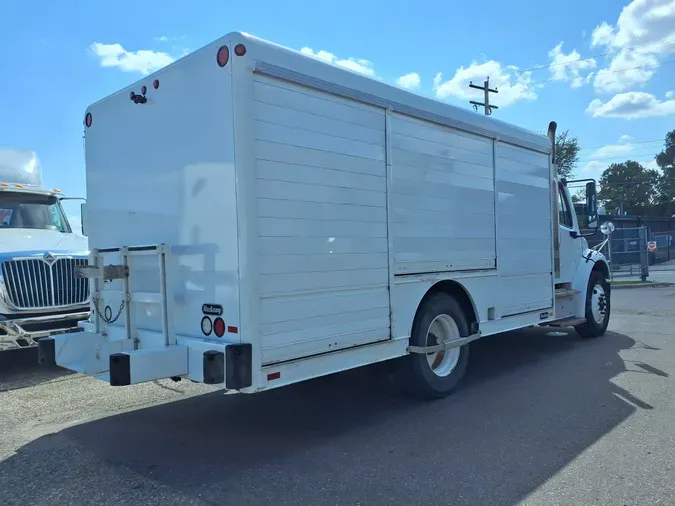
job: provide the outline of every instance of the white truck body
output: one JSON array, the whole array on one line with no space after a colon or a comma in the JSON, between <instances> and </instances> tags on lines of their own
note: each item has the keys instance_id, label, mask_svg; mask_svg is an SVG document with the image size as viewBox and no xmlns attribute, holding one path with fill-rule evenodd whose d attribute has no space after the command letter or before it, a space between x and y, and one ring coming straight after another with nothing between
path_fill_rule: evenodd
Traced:
<instances>
[{"instance_id":1,"label":"white truck body","mask_svg":"<svg viewBox=\"0 0 675 506\"><path fill-rule=\"evenodd\" d=\"M45 188L42 184L42 171L39 159L33 151L0 147L0 351L35 346L37 339L58 333L79 331L78 323L89 318L89 302L88 284L75 277L75 266L86 264L89 255L87 238L72 231L60 202L63 196L59 190Z\"/></svg>"},{"instance_id":2,"label":"white truck body","mask_svg":"<svg viewBox=\"0 0 675 506\"><path fill-rule=\"evenodd\" d=\"M440 345L444 352L483 336L534 325L585 321L587 288L592 268L608 273L604 258L558 224L560 198L570 200L565 186L556 180L549 138L366 77L245 34L232 33L88 108L86 113L87 227L91 250L90 267L81 272L92 280L92 318L82 326L86 332L57 336L41 345L41 359L121 385L177 376L250 393L421 351L411 341L415 318L428 295L442 291L457 299L471 328L452 343ZM570 231L579 230L572 213Z\"/></svg>"}]
</instances>

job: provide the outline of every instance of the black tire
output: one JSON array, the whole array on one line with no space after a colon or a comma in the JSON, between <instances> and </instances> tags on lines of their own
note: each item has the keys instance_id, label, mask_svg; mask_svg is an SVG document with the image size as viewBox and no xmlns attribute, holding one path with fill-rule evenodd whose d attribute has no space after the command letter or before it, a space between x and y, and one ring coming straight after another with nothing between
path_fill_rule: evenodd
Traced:
<instances>
[{"instance_id":1,"label":"black tire","mask_svg":"<svg viewBox=\"0 0 675 506\"><path fill-rule=\"evenodd\" d=\"M457 389L467 370L469 355L469 344L459 347L459 357L456 364L449 374L442 376L437 375L432 369L425 354L413 353L399 359L393 378L396 385L412 396L428 400L446 397ZM457 326L460 336L464 337L469 336L470 328L465 314L460 305L454 297L443 293L437 293L427 299L419 310L414 320L410 342L412 346L427 346L427 334L432 323L438 315L446 315L452 318Z\"/></svg>"},{"instance_id":2,"label":"black tire","mask_svg":"<svg viewBox=\"0 0 675 506\"><path fill-rule=\"evenodd\" d=\"M594 270L591 274L587 289L585 305L585 311L586 323L575 327L576 332L583 338L596 338L605 334L608 326L611 312L611 305L610 286L604 275L599 270ZM600 322L596 321L593 312L593 295L597 293L599 286L605 293L604 302L604 319Z\"/></svg>"}]
</instances>

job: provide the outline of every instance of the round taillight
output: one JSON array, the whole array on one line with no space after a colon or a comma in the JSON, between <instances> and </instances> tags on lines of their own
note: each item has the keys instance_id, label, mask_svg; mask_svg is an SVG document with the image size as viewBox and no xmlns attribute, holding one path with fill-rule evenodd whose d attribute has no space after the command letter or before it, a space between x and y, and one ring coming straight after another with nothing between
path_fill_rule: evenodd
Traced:
<instances>
[{"instance_id":1,"label":"round taillight","mask_svg":"<svg viewBox=\"0 0 675 506\"><path fill-rule=\"evenodd\" d=\"M220 67L225 67L227 64L229 60L229 49L228 47L224 45L219 48L217 52L217 62Z\"/></svg>"},{"instance_id":2,"label":"round taillight","mask_svg":"<svg viewBox=\"0 0 675 506\"><path fill-rule=\"evenodd\" d=\"M208 316L204 316L201 321L201 329L204 335L208 336L212 333L213 327L211 320Z\"/></svg>"},{"instance_id":3,"label":"round taillight","mask_svg":"<svg viewBox=\"0 0 675 506\"><path fill-rule=\"evenodd\" d=\"M89 112L87 112L85 116L85 123L86 127L91 127L93 119L92 114Z\"/></svg>"},{"instance_id":4,"label":"round taillight","mask_svg":"<svg viewBox=\"0 0 675 506\"><path fill-rule=\"evenodd\" d=\"M237 44L234 49L234 51L235 55L240 56L244 56L246 53L246 47L242 44Z\"/></svg>"},{"instance_id":5,"label":"round taillight","mask_svg":"<svg viewBox=\"0 0 675 506\"><path fill-rule=\"evenodd\" d=\"M146 95L147 91L147 87L145 85L141 87L141 93L142 95Z\"/></svg>"},{"instance_id":6,"label":"round taillight","mask_svg":"<svg viewBox=\"0 0 675 506\"><path fill-rule=\"evenodd\" d=\"M214 320L213 325L213 330L216 336L218 337L222 337L225 333L226 328L225 323L223 319L219 317L218 317Z\"/></svg>"},{"instance_id":7,"label":"round taillight","mask_svg":"<svg viewBox=\"0 0 675 506\"><path fill-rule=\"evenodd\" d=\"M155 79L153 82L153 87L154 89L158 89L159 87L159 80Z\"/></svg>"}]
</instances>

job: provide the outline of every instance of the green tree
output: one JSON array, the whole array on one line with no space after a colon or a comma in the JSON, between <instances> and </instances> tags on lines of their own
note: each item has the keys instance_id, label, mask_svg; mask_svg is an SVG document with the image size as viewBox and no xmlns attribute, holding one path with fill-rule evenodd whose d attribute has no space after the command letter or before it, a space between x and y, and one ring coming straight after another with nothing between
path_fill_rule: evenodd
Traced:
<instances>
[{"instance_id":1,"label":"green tree","mask_svg":"<svg viewBox=\"0 0 675 506\"><path fill-rule=\"evenodd\" d=\"M665 135L664 149L660 153L656 155L656 162L662 173L659 179L658 188L658 199L661 211L669 215L675 212L675 129Z\"/></svg>"},{"instance_id":2,"label":"green tree","mask_svg":"<svg viewBox=\"0 0 675 506\"><path fill-rule=\"evenodd\" d=\"M563 178L570 179L574 176L574 171L577 165L578 161L579 146L577 137L570 137L568 129L567 130L558 134L556 140L556 159L558 175Z\"/></svg>"},{"instance_id":3,"label":"green tree","mask_svg":"<svg viewBox=\"0 0 675 506\"><path fill-rule=\"evenodd\" d=\"M605 205L608 212L612 212L617 208L621 208L629 214L651 214L652 205L659 196L658 192L659 174L656 170L644 168L639 162L629 160L623 163L613 164L604 170L599 182L600 190L598 196L599 200Z\"/></svg>"}]
</instances>

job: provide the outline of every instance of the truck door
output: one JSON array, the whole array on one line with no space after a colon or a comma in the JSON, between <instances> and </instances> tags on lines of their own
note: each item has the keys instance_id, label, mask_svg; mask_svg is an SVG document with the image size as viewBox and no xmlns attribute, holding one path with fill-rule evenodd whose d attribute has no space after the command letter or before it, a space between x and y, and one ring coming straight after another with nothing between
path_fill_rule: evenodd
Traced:
<instances>
[{"instance_id":1,"label":"truck door","mask_svg":"<svg viewBox=\"0 0 675 506\"><path fill-rule=\"evenodd\" d=\"M581 252L581 238L575 237L577 229L575 217L567 189L563 184L558 183L558 202L559 224L560 266L560 276L556 279L556 283L566 283L571 282L576 271L576 265L580 258Z\"/></svg>"}]
</instances>

